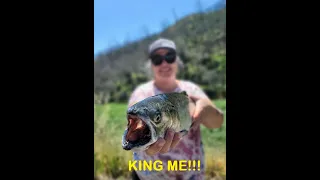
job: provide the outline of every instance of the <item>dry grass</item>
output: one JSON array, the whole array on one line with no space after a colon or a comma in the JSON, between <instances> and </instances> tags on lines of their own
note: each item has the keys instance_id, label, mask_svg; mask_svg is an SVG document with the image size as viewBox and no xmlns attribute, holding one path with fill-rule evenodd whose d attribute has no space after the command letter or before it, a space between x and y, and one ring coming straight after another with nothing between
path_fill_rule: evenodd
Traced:
<instances>
[{"instance_id":1,"label":"dry grass","mask_svg":"<svg viewBox=\"0 0 320 180\"><path fill-rule=\"evenodd\" d=\"M225 179L226 175L226 154L225 150L219 150L221 149L216 150L212 148L205 148L205 152L206 152L205 156L206 164L206 177L209 178L209 179L217 176L222 178Z\"/></svg>"}]
</instances>

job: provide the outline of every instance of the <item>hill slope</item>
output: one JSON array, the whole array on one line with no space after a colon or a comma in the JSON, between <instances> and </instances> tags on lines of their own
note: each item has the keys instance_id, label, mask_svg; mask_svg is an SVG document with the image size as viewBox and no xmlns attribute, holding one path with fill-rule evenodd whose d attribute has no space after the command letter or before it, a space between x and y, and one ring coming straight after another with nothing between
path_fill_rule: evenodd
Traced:
<instances>
[{"instance_id":1,"label":"hill slope","mask_svg":"<svg viewBox=\"0 0 320 180\"><path fill-rule=\"evenodd\" d=\"M159 34L151 35L139 41L127 44L124 46L99 55L95 58L95 93L97 100L102 101L108 100L113 101L126 101L130 93L136 85L147 80L148 76L145 74L146 52L149 44L153 41L160 37L168 38L175 41L178 49L178 52L185 64L184 70L179 74L179 78L191 80L202 86L211 98L221 97L225 97L225 69L226 17L226 10L224 8L218 11L193 14L186 17L178 21L173 25L166 28Z\"/></svg>"}]
</instances>

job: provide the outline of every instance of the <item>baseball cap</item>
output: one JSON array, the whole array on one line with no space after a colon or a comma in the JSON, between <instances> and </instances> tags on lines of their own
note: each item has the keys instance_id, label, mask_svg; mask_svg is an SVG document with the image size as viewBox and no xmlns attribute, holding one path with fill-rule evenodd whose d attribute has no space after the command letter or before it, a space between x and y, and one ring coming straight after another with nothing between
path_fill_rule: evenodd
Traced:
<instances>
[{"instance_id":1,"label":"baseball cap","mask_svg":"<svg viewBox=\"0 0 320 180\"><path fill-rule=\"evenodd\" d=\"M161 48L166 48L171 50L176 51L176 46L174 42L168 39L162 38L159 39L155 41L151 44L150 43L148 54L149 52L149 56L151 55L157 50Z\"/></svg>"}]
</instances>

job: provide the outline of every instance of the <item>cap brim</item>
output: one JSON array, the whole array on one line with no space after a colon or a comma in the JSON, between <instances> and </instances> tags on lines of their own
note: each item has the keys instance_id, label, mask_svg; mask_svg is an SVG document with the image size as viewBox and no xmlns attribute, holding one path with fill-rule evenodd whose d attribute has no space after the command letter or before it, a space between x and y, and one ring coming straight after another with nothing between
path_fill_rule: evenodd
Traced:
<instances>
[{"instance_id":1,"label":"cap brim","mask_svg":"<svg viewBox=\"0 0 320 180\"><path fill-rule=\"evenodd\" d=\"M149 53L149 59L157 50L162 49L168 49L168 50L176 52L176 49L168 47L160 47L155 49Z\"/></svg>"}]
</instances>

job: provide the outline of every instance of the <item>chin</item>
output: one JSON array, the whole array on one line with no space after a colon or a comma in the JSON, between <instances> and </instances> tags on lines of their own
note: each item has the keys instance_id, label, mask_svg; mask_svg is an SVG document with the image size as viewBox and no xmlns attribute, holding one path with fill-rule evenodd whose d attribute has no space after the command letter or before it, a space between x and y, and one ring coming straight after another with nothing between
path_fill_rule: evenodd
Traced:
<instances>
[{"instance_id":1,"label":"chin","mask_svg":"<svg viewBox=\"0 0 320 180\"><path fill-rule=\"evenodd\" d=\"M175 78L176 77L172 74L163 74L159 76L161 79L166 79L164 80L171 79Z\"/></svg>"},{"instance_id":2,"label":"chin","mask_svg":"<svg viewBox=\"0 0 320 180\"><path fill-rule=\"evenodd\" d=\"M161 77L166 77L166 78L170 77L174 75L174 73L171 69L171 71L163 72L158 72L158 75Z\"/></svg>"}]
</instances>

